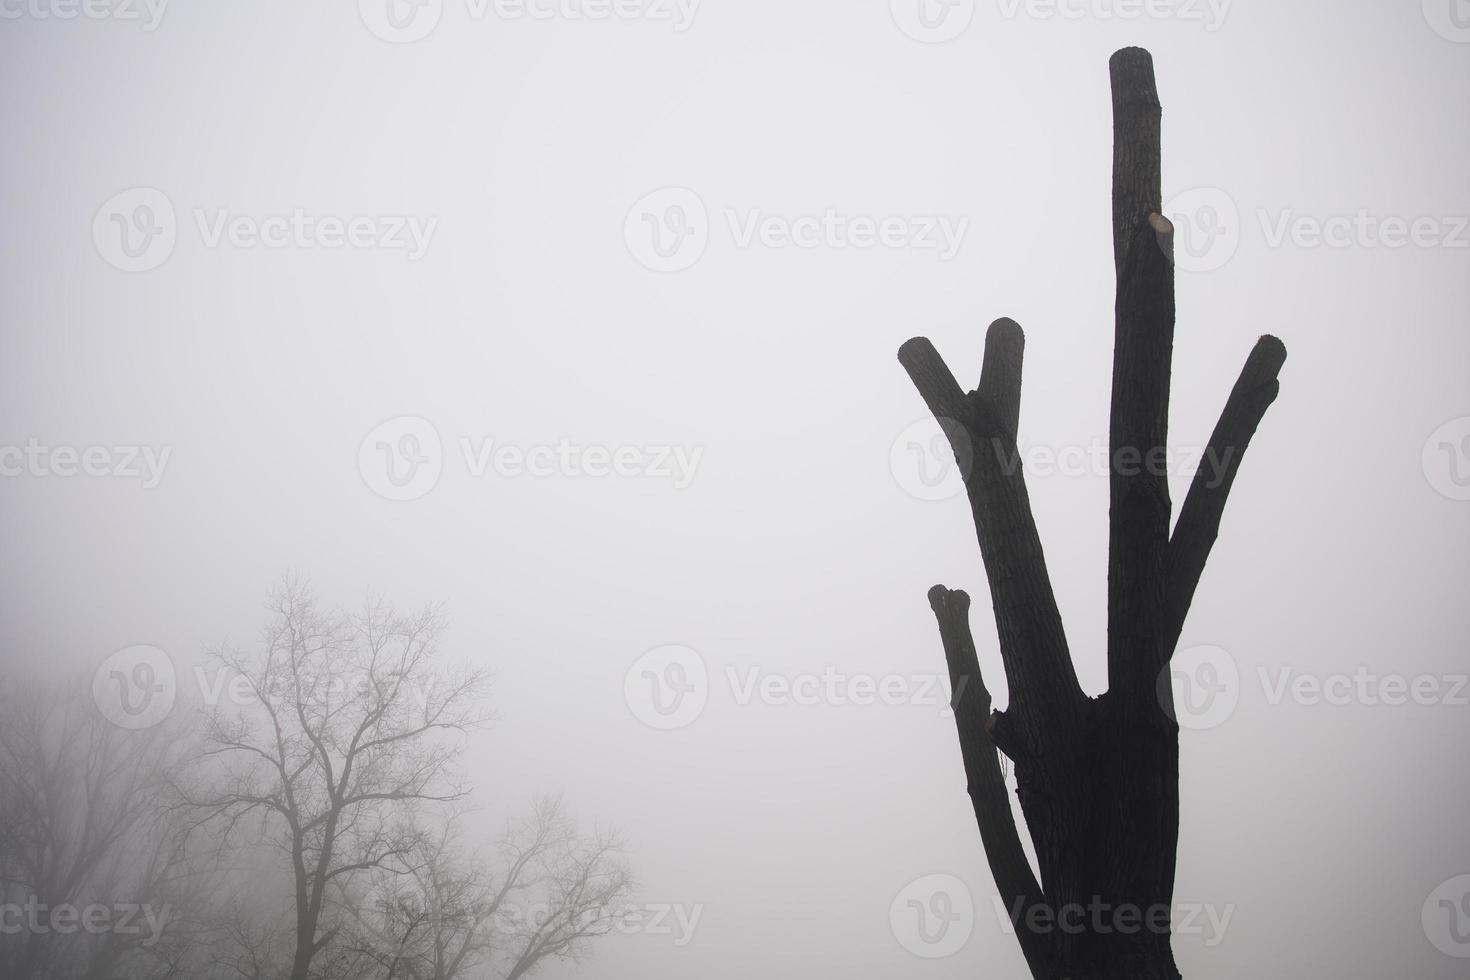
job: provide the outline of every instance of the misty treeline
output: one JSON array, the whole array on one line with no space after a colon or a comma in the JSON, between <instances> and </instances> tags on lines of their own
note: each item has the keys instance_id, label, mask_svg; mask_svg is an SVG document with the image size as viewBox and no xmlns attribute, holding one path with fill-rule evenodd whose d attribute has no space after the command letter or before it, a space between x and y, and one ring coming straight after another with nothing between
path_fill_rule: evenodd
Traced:
<instances>
[{"instance_id":1,"label":"misty treeline","mask_svg":"<svg viewBox=\"0 0 1470 980\"><path fill-rule=\"evenodd\" d=\"M117 726L98 709L89 676L65 682L6 676L0 689L0 976L14 980L240 980L439 980L522 977L551 959L584 956L591 941L616 927L632 886L616 835L580 833L557 798L537 798L510 822L487 818L459 766L467 736L487 723L487 677L439 657L445 621L437 607L403 615L377 602L351 614L322 607L308 587L286 582L268 600L268 624L257 645L210 651L213 683L197 705L180 701L161 724L138 729Z\"/></svg>"}]
</instances>

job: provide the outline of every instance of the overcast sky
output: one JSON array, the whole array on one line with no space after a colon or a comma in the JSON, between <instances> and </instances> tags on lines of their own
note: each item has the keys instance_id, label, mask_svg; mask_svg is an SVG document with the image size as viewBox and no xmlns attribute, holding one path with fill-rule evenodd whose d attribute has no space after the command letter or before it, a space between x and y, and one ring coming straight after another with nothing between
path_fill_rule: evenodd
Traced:
<instances>
[{"instance_id":1,"label":"overcast sky","mask_svg":"<svg viewBox=\"0 0 1470 980\"><path fill-rule=\"evenodd\" d=\"M444 655L494 669L497 724L471 744L465 767L488 805L511 810L538 790L563 790L578 815L629 834L641 901L700 915L690 934L651 928L601 943L589 964L547 968L547 978L1021 977L1025 965L997 914L952 726L929 682L945 670L925 591L937 582L973 592L980 660L1003 701L999 662L972 523L895 353L908 336L929 335L966 385L976 380L985 323L1011 315L1028 331L1021 427L1033 503L1080 677L1093 694L1104 686L1107 472L1092 461L1107 434L1112 328L1109 54L1130 43L1153 51L1164 110L1164 193L1182 230L1172 412L1176 499L1256 336L1274 332L1290 349L1280 395L1249 452L1180 645L1185 679L1215 684L1182 736L1183 819L1175 907L1195 917L1174 943L1186 977L1463 977L1470 874L1466 575L1470 568L1470 186L1467 182L1470 13L1463 2L1153 0L1139 17L1125 0L929 0L619 0L618 5L396 0L101 5L76 18L63 0L0 0L0 535L5 543L0 633L4 664L47 662L81 672L136 644L166 651L185 685L207 644L255 641L267 589L294 571L335 604L376 592L405 607L442 600L452 623ZM910 898L932 911L939 890L962 918L938 945L912 931Z\"/></svg>"}]
</instances>

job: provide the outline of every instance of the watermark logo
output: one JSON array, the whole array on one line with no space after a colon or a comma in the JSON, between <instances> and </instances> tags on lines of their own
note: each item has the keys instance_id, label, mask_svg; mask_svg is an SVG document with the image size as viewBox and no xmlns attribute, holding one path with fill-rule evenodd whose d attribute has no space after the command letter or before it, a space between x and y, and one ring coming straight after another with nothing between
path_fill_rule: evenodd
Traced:
<instances>
[{"instance_id":1,"label":"watermark logo","mask_svg":"<svg viewBox=\"0 0 1470 980\"><path fill-rule=\"evenodd\" d=\"M417 262L426 255L438 226L438 218L412 215L358 215L348 218L332 215L315 215L298 206L289 213L268 215L263 217L235 212L227 208L193 210L194 223L205 248L216 249L226 245L236 249L338 249L402 251L410 262Z\"/></svg>"},{"instance_id":2,"label":"watermark logo","mask_svg":"<svg viewBox=\"0 0 1470 980\"><path fill-rule=\"evenodd\" d=\"M401 416L384 422L369 432L360 445L358 455L358 467L363 480L372 491L387 500L401 502L416 500L426 495L436 487L443 471L443 447L438 431L429 420L415 416Z\"/></svg>"},{"instance_id":3,"label":"watermark logo","mask_svg":"<svg viewBox=\"0 0 1470 980\"><path fill-rule=\"evenodd\" d=\"M1459 501L1470 500L1470 415L1449 421L1436 430L1424 444L1421 463L1424 475L1429 484L1436 492L1449 499Z\"/></svg>"},{"instance_id":4,"label":"watermark logo","mask_svg":"<svg viewBox=\"0 0 1470 980\"><path fill-rule=\"evenodd\" d=\"M1105 22L1117 21L1132 22L1141 20L1172 21L1200 24L1209 34L1218 31L1224 24L1233 0L997 0L1003 18L1011 21L1023 13L1030 19L1046 21L1059 20L1075 22L1086 20Z\"/></svg>"},{"instance_id":5,"label":"watermark logo","mask_svg":"<svg viewBox=\"0 0 1470 980\"><path fill-rule=\"evenodd\" d=\"M1442 37L1455 43L1470 43L1470 0L1422 0L1422 7L1425 19L1431 28Z\"/></svg>"},{"instance_id":6,"label":"watermark logo","mask_svg":"<svg viewBox=\"0 0 1470 980\"><path fill-rule=\"evenodd\" d=\"M691 28L702 0L462 0L462 15L473 23L481 23L493 16L499 22L600 22L611 21L669 24L676 33L683 33ZM437 28L442 18L445 0L359 0L359 15L370 32L382 40L397 44L410 43L424 39Z\"/></svg>"},{"instance_id":7,"label":"watermark logo","mask_svg":"<svg viewBox=\"0 0 1470 980\"><path fill-rule=\"evenodd\" d=\"M1185 730L1209 730L1225 723L1233 714L1240 700L1241 686L1238 666L1234 658L1222 647L1201 645L1178 651L1159 675L1158 694L1165 711Z\"/></svg>"},{"instance_id":8,"label":"watermark logo","mask_svg":"<svg viewBox=\"0 0 1470 980\"><path fill-rule=\"evenodd\" d=\"M1408 705L1423 707L1470 707L1470 675L1432 675L1380 674L1362 665L1351 674L1339 672L1322 676L1298 672L1290 667L1269 668L1262 665L1256 669L1268 705L1276 706L1288 701L1301 707L1332 706L1398 707Z\"/></svg>"},{"instance_id":9,"label":"watermark logo","mask_svg":"<svg viewBox=\"0 0 1470 980\"><path fill-rule=\"evenodd\" d=\"M1291 666L1258 665L1247 686L1233 657L1220 647L1205 645L1179 651L1159 676L1158 691L1161 704L1183 729L1212 729L1228 721L1238 707L1244 688L1259 689L1260 699L1269 709L1288 704L1307 709L1358 707L1374 708L1429 707L1470 708L1470 674L1429 674L1380 673L1363 664L1353 670L1319 674L1300 671Z\"/></svg>"},{"instance_id":10,"label":"watermark logo","mask_svg":"<svg viewBox=\"0 0 1470 980\"><path fill-rule=\"evenodd\" d=\"M831 206L817 213L774 214L757 207L745 208L726 207L720 212L734 249L861 251L877 249L933 252L942 263L958 256L971 224L969 217L928 214L878 216L841 212ZM630 253L644 267L657 272L681 272L701 260L716 229L704 200L689 188L667 187L643 196L624 218L624 239Z\"/></svg>"},{"instance_id":11,"label":"watermark logo","mask_svg":"<svg viewBox=\"0 0 1470 980\"><path fill-rule=\"evenodd\" d=\"M937 717L951 718L957 698L947 674L892 674L850 673L829 665L818 671L787 673L769 671L758 665L726 665L720 674L711 676L699 655L686 647L669 646L648 653L631 667L625 678L625 697L633 714L653 727L667 729L687 727L696 721L712 696L719 692L739 709L759 705L781 709L826 708L931 708ZM964 691L965 680L961 682L959 693Z\"/></svg>"},{"instance_id":12,"label":"watermark logo","mask_svg":"<svg viewBox=\"0 0 1470 980\"><path fill-rule=\"evenodd\" d=\"M0 935L18 935L24 933L35 935L74 935L78 933L94 936L112 935L127 936L146 936L137 943L144 948L151 948L157 943L166 927L174 918L171 903L156 907L151 904L121 903L110 905L95 903L81 906L71 903L47 904L31 894L24 903L12 902L0 904Z\"/></svg>"},{"instance_id":13,"label":"watermark logo","mask_svg":"<svg viewBox=\"0 0 1470 980\"><path fill-rule=\"evenodd\" d=\"M1131 903L1111 903L1095 895L1086 903L1075 902L1054 906L1040 903L1026 907L1024 898L1016 898L1008 909L1000 896L992 896L992 903L1002 930L1012 936L1021 925L1033 934L1097 935L1150 933L1156 935L1201 937L1206 948L1213 948L1223 943L1236 906L1193 903L1157 903L1146 907Z\"/></svg>"},{"instance_id":14,"label":"watermark logo","mask_svg":"<svg viewBox=\"0 0 1470 980\"><path fill-rule=\"evenodd\" d=\"M154 489L161 483L174 448L166 445L159 448L135 445L93 445L80 447L71 445L47 445L32 437L23 445L0 445L0 477L70 478L81 477L138 480L144 490Z\"/></svg>"},{"instance_id":15,"label":"watermark logo","mask_svg":"<svg viewBox=\"0 0 1470 980\"><path fill-rule=\"evenodd\" d=\"M972 23L976 8L975 0L890 0L890 10L894 21L901 31L913 40L928 44L942 43L955 39L966 31Z\"/></svg>"},{"instance_id":16,"label":"watermark logo","mask_svg":"<svg viewBox=\"0 0 1470 980\"><path fill-rule=\"evenodd\" d=\"M555 444L518 445L487 438L476 440L460 436L458 443L468 474L481 479L491 472L502 478L530 477L540 479L553 477L626 478L662 479L670 481L674 489L682 491L692 485L703 458L704 448L665 444L581 445L563 437Z\"/></svg>"},{"instance_id":17,"label":"watermark logo","mask_svg":"<svg viewBox=\"0 0 1470 980\"><path fill-rule=\"evenodd\" d=\"M705 909L704 904L664 903L644 903L600 904L582 908L568 915L566 910L541 901L527 904L506 901L496 910L486 931L510 934L535 934L554 921L567 921L570 929L591 934L608 931L623 935L642 935L668 938L674 948L684 948L692 942Z\"/></svg>"},{"instance_id":18,"label":"watermark logo","mask_svg":"<svg viewBox=\"0 0 1470 980\"><path fill-rule=\"evenodd\" d=\"M613 922L613 930L624 935L636 934L671 937L672 946L682 948L692 942L705 908L703 904L688 905L681 903L652 903L637 905L629 903L603 916Z\"/></svg>"},{"instance_id":19,"label":"watermark logo","mask_svg":"<svg viewBox=\"0 0 1470 980\"><path fill-rule=\"evenodd\" d=\"M24 18L70 21L80 17L94 21L139 22L146 33L156 31L161 22L170 0L0 0L0 20L16 20Z\"/></svg>"},{"instance_id":20,"label":"watermark logo","mask_svg":"<svg viewBox=\"0 0 1470 980\"><path fill-rule=\"evenodd\" d=\"M504 21L564 21L568 22L617 20L627 22L645 21L651 23L670 24L676 33L683 33L692 26L702 0L466 0L469 15L476 20L484 19L488 7L492 7L497 18Z\"/></svg>"},{"instance_id":21,"label":"watermark logo","mask_svg":"<svg viewBox=\"0 0 1470 980\"><path fill-rule=\"evenodd\" d=\"M554 443L519 444L495 438L459 436L454 442L466 473L470 478L538 479L565 478L666 480L677 492L692 486L703 460L704 447L657 443L607 445L578 443L564 436ZM371 431L359 446L359 469L367 486L387 500L413 501L428 494L440 480L447 456L437 428L426 419L408 415L384 422Z\"/></svg>"},{"instance_id":22,"label":"watermark logo","mask_svg":"<svg viewBox=\"0 0 1470 980\"><path fill-rule=\"evenodd\" d=\"M1424 934L1435 948L1448 957L1462 959L1470 958L1470 873L1449 879L1433 890L1422 905L1421 918Z\"/></svg>"},{"instance_id":23,"label":"watermark logo","mask_svg":"<svg viewBox=\"0 0 1470 980\"><path fill-rule=\"evenodd\" d=\"M98 210L93 220L92 231L94 244L100 256L110 265L125 272L145 272L159 267L171 256L177 240L178 230L174 208L168 196L156 188L139 186L122 191L107 200Z\"/></svg>"},{"instance_id":24,"label":"watermark logo","mask_svg":"<svg viewBox=\"0 0 1470 980\"><path fill-rule=\"evenodd\" d=\"M366 887L355 885L345 891L345 902L358 939L380 954L408 961L415 959L431 960L444 925L480 934L535 935L553 926L580 934L594 935L606 932L667 938L675 948L684 948L693 941L704 912L704 904L666 903L599 903L572 908L544 901L526 901L511 897L488 906L446 906L432 886L432 868L422 868L415 871L387 875L374 880Z\"/></svg>"},{"instance_id":25,"label":"watermark logo","mask_svg":"<svg viewBox=\"0 0 1470 980\"><path fill-rule=\"evenodd\" d=\"M877 248L893 251L932 251L942 263L953 260L960 252L971 223L967 216L925 215L888 215L881 217L862 214L844 214L831 207L820 213L785 215L768 213L759 208L738 209L726 208L724 214L735 247L744 250L758 246L770 250L871 250Z\"/></svg>"},{"instance_id":26,"label":"watermark logo","mask_svg":"<svg viewBox=\"0 0 1470 980\"><path fill-rule=\"evenodd\" d=\"M624 699L635 718L652 728L667 731L685 727L697 720L707 705L710 685L707 668L701 656L695 650L679 645L667 645L645 652L629 667L624 680Z\"/></svg>"},{"instance_id":27,"label":"watermark logo","mask_svg":"<svg viewBox=\"0 0 1470 980\"><path fill-rule=\"evenodd\" d=\"M693 191L683 187L667 187L652 192L636 202L626 215L624 227L624 238L630 253L644 267L656 272L679 272L690 268L699 261L707 248L710 236L710 224L707 209L701 197Z\"/></svg>"},{"instance_id":28,"label":"watermark logo","mask_svg":"<svg viewBox=\"0 0 1470 980\"><path fill-rule=\"evenodd\" d=\"M1420 215L1412 218L1401 215L1380 215L1361 208L1350 214L1339 214L1322 217L1300 213L1288 208L1273 214L1266 209L1257 209L1257 216L1266 245L1274 250L1288 243L1303 250L1324 247L1331 249L1400 249L1411 246L1420 249L1470 249L1470 217L1450 215Z\"/></svg>"},{"instance_id":29,"label":"watermark logo","mask_svg":"<svg viewBox=\"0 0 1470 980\"><path fill-rule=\"evenodd\" d=\"M443 0L358 0L359 14L367 29L379 38L390 43L399 44L416 42L426 37L437 27L443 13Z\"/></svg>"},{"instance_id":30,"label":"watermark logo","mask_svg":"<svg viewBox=\"0 0 1470 980\"><path fill-rule=\"evenodd\" d=\"M191 208L192 224L202 246L208 249L297 249L402 251L411 263L425 257L438 227L438 217L397 214L340 216L329 214L314 214L299 206L287 212L264 215L245 214L228 208ZM126 272L146 272L161 266L174 252L181 230L172 202L162 191L151 187L135 187L113 196L95 214L92 230L94 244L104 261Z\"/></svg>"},{"instance_id":31,"label":"watermark logo","mask_svg":"<svg viewBox=\"0 0 1470 980\"><path fill-rule=\"evenodd\" d=\"M145 645L136 645L119 650L108 657L94 672L92 691L95 704L105 718L119 728L137 730L152 727L162 722L173 708L177 695L177 681L175 667L170 657L161 648Z\"/></svg>"},{"instance_id":32,"label":"watermark logo","mask_svg":"<svg viewBox=\"0 0 1470 980\"><path fill-rule=\"evenodd\" d=\"M1359 208L1351 212L1322 215L1304 213L1292 208L1257 208L1252 211L1264 247L1275 250L1290 246L1299 249L1367 250L1434 249L1459 250L1470 249L1470 216L1450 214L1385 214ZM1164 204L1163 213L1174 225L1173 254L1177 267L1188 272L1210 272L1225 266L1237 252L1244 235L1242 215L1231 196L1219 188L1203 187L1180 193Z\"/></svg>"},{"instance_id":33,"label":"watermark logo","mask_svg":"<svg viewBox=\"0 0 1470 980\"><path fill-rule=\"evenodd\" d=\"M904 949L916 956L928 959L937 959L950 956L961 950L969 940L975 924L975 914L973 896L965 882L951 874L931 874L912 881L895 896L890 906L889 917L892 933Z\"/></svg>"},{"instance_id":34,"label":"watermark logo","mask_svg":"<svg viewBox=\"0 0 1470 980\"><path fill-rule=\"evenodd\" d=\"M849 674L829 665L819 673L808 672L791 675L766 672L758 667L750 667L742 671L733 666L726 666L724 677L735 703L743 708L757 702L774 707L867 707L877 705L892 707L921 706L937 708L939 716L951 718L957 698L952 692L949 674ZM962 694L968 678L963 678L959 689Z\"/></svg>"},{"instance_id":35,"label":"watermark logo","mask_svg":"<svg viewBox=\"0 0 1470 980\"><path fill-rule=\"evenodd\" d=\"M1236 457L1235 446L1220 451L1207 446L1173 446L1146 451L1126 446L1111 452L1106 441L1096 437L1089 441L1055 446L1021 440L1013 445L993 437L974 441L961 422L929 418L907 427L890 446L889 470L900 487L918 499L931 501L951 499L964 493L964 481L976 465L993 466L1008 477L1022 471L1034 478L1106 478L1113 473L1131 477L1143 473L1166 478L1202 479L1209 488L1222 486Z\"/></svg>"},{"instance_id":36,"label":"watermark logo","mask_svg":"<svg viewBox=\"0 0 1470 980\"><path fill-rule=\"evenodd\" d=\"M1232 197L1220 188L1199 187L1176 194L1163 206L1163 215L1174 225L1173 248L1175 266L1187 272L1209 272L1221 268L1233 258L1240 244L1241 230L1239 211Z\"/></svg>"},{"instance_id":37,"label":"watermark logo","mask_svg":"<svg viewBox=\"0 0 1470 980\"><path fill-rule=\"evenodd\" d=\"M911 496L923 501L941 501L955 498L965 492L964 480L973 465L973 447L968 432L962 424L952 419L938 419L932 416L914 423L901 432L890 447L889 462L890 471L896 483Z\"/></svg>"}]
</instances>

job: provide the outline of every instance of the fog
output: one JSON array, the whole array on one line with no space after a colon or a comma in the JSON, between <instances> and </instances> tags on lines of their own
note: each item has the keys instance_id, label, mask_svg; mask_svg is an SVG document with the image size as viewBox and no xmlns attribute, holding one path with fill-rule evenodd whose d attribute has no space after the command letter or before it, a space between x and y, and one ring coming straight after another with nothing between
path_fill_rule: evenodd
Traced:
<instances>
[{"instance_id":1,"label":"fog","mask_svg":"<svg viewBox=\"0 0 1470 980\"><path fill-rule=\"evenodd\" d=\"M422 5L257 3L68 7L59 0L0 0L0 536L0 670L89 679L116 652L143 646L166 654L177 695L167 721L185 726L211 686L210 648L260 649L270 592L294 576L330 607L443 605L442 663L487 671L489 724L465 736L461 768L489 838L540 794L559 794L582 828L619 831L645 923L596 940L583 962L548 960L540 978L1023 977L1027 969L995 893L965 787L929 587L968 589L981 665L1002 707L1005 689L970 512L896 349L928 335L966 387L978 379L985 325L1008 315L1028 332L1020 432L1033 506L1080 679L1089 694L1105 689L1108 481L1105 461L1113 342L1108 55L1133 43L1153 52L1163 107L1164 201L1180 235L1169 471L1176 504L1253 341L1271 332L1289 347L1280 396L1250 447L1182 637L1176 669L1208 668L1225 696L1184 726L1174 950L1186 977L1461 977L1470 949L1470 875L1466 575L1470 570L1470 221L1464 103L1470 92L1470 39L1462 4L983 2L946 7L833 0ZM912 883L936 874L957 878L964 936L934 948L900 924Z\"/></svg>"}]
</instances>

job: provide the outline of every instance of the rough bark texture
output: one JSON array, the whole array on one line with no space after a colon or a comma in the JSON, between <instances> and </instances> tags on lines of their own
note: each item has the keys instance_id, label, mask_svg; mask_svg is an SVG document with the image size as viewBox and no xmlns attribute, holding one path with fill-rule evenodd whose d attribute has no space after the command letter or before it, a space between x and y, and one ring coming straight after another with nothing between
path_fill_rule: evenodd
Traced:
<instances>
[{"instance_id":1,"label":"rough bark texture","mask_svg":"<svg viewBox=\"0 0 1470 980\"><path fill-rule=\"evenodd\" d=\"M1024 338L1020 327L1005 318L990 325L978 389L965 393L929 341L919 337L903 345L898 356L931 411L942 421L962 465L991 596L1010 700L1007 711L993 713L968 624L969 595L937 586L930 593L956 695L956 722L969 789L988 862L1033 976L1050 980L1175 980L1180 976L1172 954L1169 925L1179 825L1178 728L1161 671L1167 670L1245 448L1276 392L1285 349L1276 338L1262 337L1238 380L1209 444L1209 458L1192 485L1173 533L1165 453L1175 311L1171 225L1160 213L1160 107L1149 53L1130 47L1111 59L1114 123L1113 221L1117 292L1110 444L1110 533L1107 646L1109 690L1089 699L1078 684L1030 506L1016 445ZM1012 815L997 749L1014 761L1019 801L1039 863L1039 880L1028 861Z\"/></svg>"}]
</instances>

